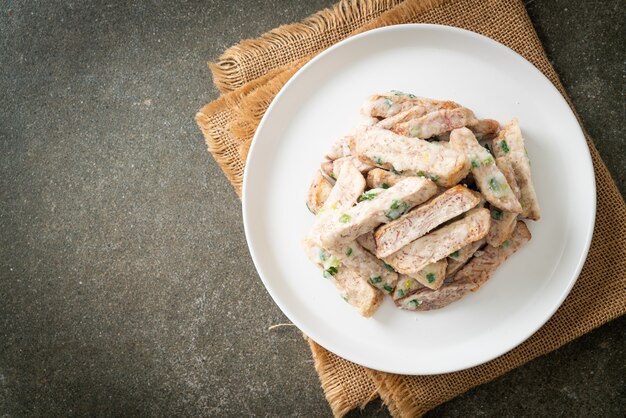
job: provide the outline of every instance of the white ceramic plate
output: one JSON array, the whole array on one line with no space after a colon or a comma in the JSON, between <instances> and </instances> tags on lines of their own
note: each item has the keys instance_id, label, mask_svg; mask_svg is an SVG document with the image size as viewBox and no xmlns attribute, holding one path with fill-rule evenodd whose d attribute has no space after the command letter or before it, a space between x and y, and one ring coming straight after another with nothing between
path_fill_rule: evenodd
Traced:
<instances>
[{"instance_id":1,"label":"white ceramic plate","mask_svg":"<svg viewBox=\"0 0 626 418\"><path fill-rule=\"evenodd\" d=\"M255 265L268 291L288 318L315 341L341 357L374 369L401 374L435 374L456 371L484 363L516 347L541 327L555 312L569 292L582 268L591 240L595 217L595 182L590 155L581 130L569 106L547 78L521 56L491 39L460 29L434 25L401 25L371 31L341 42L312 60L290 80L270 106L258 129L248 159L243 188L243 215L247 240ZM441 310L419 313L398 310L388 298L372 319L365 319L342 300L333 286L306 257L299 244L315 220L305 207L305 196L311 177L334 140L355 125L361 103L371 94L394 89L432 98L454 100L474 110L478 117L498 119L502 124L517 116L526 140L542 214L540 223L527 222L534 238L500 268L480 290Z\"/></svg>"}]
</instances>

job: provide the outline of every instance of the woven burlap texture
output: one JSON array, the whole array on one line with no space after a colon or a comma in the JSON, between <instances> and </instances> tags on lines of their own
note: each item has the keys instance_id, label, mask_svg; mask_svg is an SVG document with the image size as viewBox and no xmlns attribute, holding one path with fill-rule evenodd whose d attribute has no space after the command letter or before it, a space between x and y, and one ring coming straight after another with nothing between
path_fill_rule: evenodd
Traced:
<instances>
[{"instance_id":1,"label":"woven burlap texture","mask_svg":"<svg viewBox=\"0 0 626 418\"><path fill-rule=\"evenodd\" d=\"M210 151L237 192L241 194L242 176L249 145L260 119L277 92L301 66L325 48L348 36L382 26L406 23L435 23L459 27L483 34L508 46L525 57L544 73L567 99L557 75L548 60L521 1L499 0L407 0L403 2L386 0L343 1L299 24L280 27L256 40L246 41L226 51L217 63L211 65L215 83L225 94L202 109L196 117ZM325 395L335 416L341 416L356 407L362 407L377 396L381 397L394 417L420 416L431 408L556 348L625 313L626 307L626 206L590 138L586 135L594 166L597 185L597 209L596 226L589 254L578 281L560 309L539 331L523 344L506 354L485 364L461 372L432 376L411 376L393 375L364 368L338 357L307 338Z\"/></svg>"}]
</instances>

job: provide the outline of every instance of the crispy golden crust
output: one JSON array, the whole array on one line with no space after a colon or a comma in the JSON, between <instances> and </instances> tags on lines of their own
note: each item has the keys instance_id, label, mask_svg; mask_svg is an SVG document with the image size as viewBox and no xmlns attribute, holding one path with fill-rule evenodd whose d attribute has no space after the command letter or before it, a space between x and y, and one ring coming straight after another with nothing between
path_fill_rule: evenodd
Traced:
<instances>
[{"instance_id":1,"label":"crispy golden crust","mask_svg":"<svg viewBox=\"0 0 626 418\"><path fill-rule=\"evenodd\" d=\"M393 186L405 177L394 173L380 168L374 168L367 173L366 182L368 188L381 188L385 189Z\"/></svg>"},{"instance_id":2,"label":"crispy golden crust","mask_svg":"<svg viewBox=\"0 0 626 418\"><path fill-rule=\"evenodd\" d=\"M312 213L317 214L319 210L323 207L324 203L328 197L333 187L329 181L317 170L315 175L308 190L306 202L308 208Z\"/></svg>"},{"instance_id":3,"label":"crispy golden crust","mask_svg":"<svg viewBox=\"0 0 626 418\"><path fill-rule=\"evenodd\" d=\"M482 140L493 139L497 134L500 128L499 122L495 120L491 119L483 119L478 121L476 124L469 126L470 130L474 133L477 138Z\"/></svg>"}]
</instances>

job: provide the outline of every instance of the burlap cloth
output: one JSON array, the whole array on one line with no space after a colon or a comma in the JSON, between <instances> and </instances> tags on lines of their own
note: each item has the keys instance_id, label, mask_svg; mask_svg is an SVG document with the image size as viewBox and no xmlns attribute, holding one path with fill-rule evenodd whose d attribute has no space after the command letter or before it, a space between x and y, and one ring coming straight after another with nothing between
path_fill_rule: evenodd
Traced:
<instances>
[{"instance_id":1,"label":"burlap cloth","mask_svg":"<svg viewBox=\"0 0 626 418\"><path fill-rule=\"evenodd\" d=\"M247 40L227 50L216 64L210 64L215 83L224 95L203 107L196 117L209 149L236 190L240 194L246 157L253 134L266 108L283 85L301 66L322 50L352 34L387 25L407 23L434 23L460 27L485 35L508 46L522 55L542 71L567 98L557 75L550 64L522 3L518 0L373 0L353 1L345 0L330 8L322 11L297 24L282 26L255 40ZM464 371L434 376L407 376L384 373L358 366L331 353L308 339L320 381L333 413L338 417L380 396L394 417L418 417L429 409L554 349L625 313L626 304L626 206L592 141L586 135L594 166L597 184L597 214L594 235L589 254L581 274L571 293L557 312L539 331L519 347L490 362Z\"/></svg>"}]
</instances>

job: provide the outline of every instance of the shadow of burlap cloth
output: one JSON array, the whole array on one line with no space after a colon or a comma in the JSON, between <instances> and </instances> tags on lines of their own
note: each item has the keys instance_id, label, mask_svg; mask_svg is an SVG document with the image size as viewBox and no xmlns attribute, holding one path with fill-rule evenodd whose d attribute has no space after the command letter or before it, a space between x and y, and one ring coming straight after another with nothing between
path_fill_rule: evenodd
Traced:
<instances>
[{"instance_id":1,"label":"shadow of burlap cloth","mask_svg":"<svg viewBox=\"0 0 626 418\"><path fill-rule=\"evenodd\" d=\"M299 68L322 50L351 35L387 25L410 23L433 23L459 27L485 35L515 50L542 71L567 98L557 75L549 62L523 5L520 0L370 0L354 1L344 0L332 7L317 13L300 23L279 27L257 39L244 41L226 51L215 64L210 64L215 83L222 93L220 98L202 108L196 117L210 151L240 195L246 156L255 130L270 102L285 83ZM519 347L488 363L459 372L430 376L413 376L395 375L368 369L340 358L308 339L320 381L333 413L338 417L380 396L394 417L415 417L477 385L487 382L539 356L551 351L624 313L626 306L626 206L590 137L586 135L595 170L597 185L597 218L591 249L581 274L571 293L557 312L541 329Z\"/></svg>"}]
</instances>

